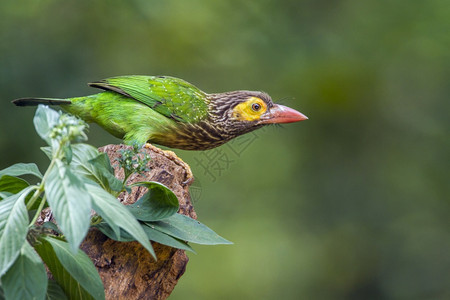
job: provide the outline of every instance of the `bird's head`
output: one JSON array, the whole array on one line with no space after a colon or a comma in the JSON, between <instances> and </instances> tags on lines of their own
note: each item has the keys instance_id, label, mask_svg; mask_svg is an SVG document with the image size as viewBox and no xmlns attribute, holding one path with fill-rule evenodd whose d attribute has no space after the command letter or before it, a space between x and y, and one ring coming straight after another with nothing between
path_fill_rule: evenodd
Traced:
<instances>
[{"instance_id":1,"label":"bird's head","mask_svg":"<svg viewBox=\"0 0 450 300\"><path fill-rule=\"evenodd\" d=\"M305 115L291 108L278 104L273 103L271 97L266 93L255 91L236 91L218 94L213 94L210 101L211 117L216 126L220 126L226 132L235 136L243 134L269 124L277 124L297 122L309 119Z\"/></svg>"}]
</instances>

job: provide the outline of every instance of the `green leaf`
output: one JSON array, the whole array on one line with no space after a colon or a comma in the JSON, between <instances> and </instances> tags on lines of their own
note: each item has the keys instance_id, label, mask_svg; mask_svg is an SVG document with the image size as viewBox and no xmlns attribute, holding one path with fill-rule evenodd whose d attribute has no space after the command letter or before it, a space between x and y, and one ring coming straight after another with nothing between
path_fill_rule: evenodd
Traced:
<instances>
[{"instance_id":1,"label":"green leaf","mask_svg":"<svg viewBox=\"0 0 450 300\"><path fill-rule=\"evenodd\" d=\"M87 191L84 183L70 170L69 166L65 164L60 160L55 160L55 166L48 171L48 177L44 184L47 200L59 227L60 227L71 246L73 251L76 252L80 244L86 235L90 224L91 198Z\"/></svg>"},{"instance_id":2,"label":"green leaf","mask_svg":"<svg viewBox=\"0 0 450 300\"><path fill-rule=\"evenodd\" d=\"M0 276L2 276L14 262L18 256L23 245L25 243L29 220L27 210L24 201L25 198L28 193L36 187L30 186L19 193L11 196L5 199L0 202Z\"/></svg>"},{"instance_id":3,"label":"green leaf","mask_svg":"<svg viewBox=\"0 0 450 300\"><path fill-rule=\"evenodd\" d=\"M55 223L49 221L42 223L42 228L48 229L52 230L56 232L60 235L64 235L63 234L60 230Z\"/></svg>"},{"instance_id":4,"label":"green leaf","mask_svg":"<svg viewBox=\"0 0 450 300\"><path fill-rule=\"evenodd\" d=\"M66 295L60 285L54 280L48 280L48 285L45 299L48 300L66 300L68 299Z\"/></svg>"},{"instance_id":5,"label":"green leaf","mask_svg":"<svg viewBox=\"0 0 450 300\"><path fill-rule=\"evenodd\" d=\"M181 240L182 240L199 244L211 245L220 244L233 244L229 241L216 234L216 233L209 228L198 221L191 218L187 216L183 215L177 213L169 218L160 221L152 222L144 222L153 228L161 232L165 233Z\"/></svg>"},{"instance_id":6,"label":"green leaf","mask_svg":"<svg viewBox=\"0 0 450 300\"><path fill-rule=\"evenodd\" d=\"M7 192L0 192L0 198L1 198L0 200L2 200L12 195L13 195L13 193ZM1 297L0 299L1 300Z\"/></svg>"},{"instance_id":7,"label":"green leaf","mask_svg":"<svg viewBox=\"0 0 450 300\"><path fill-rule=\"evenodd\" d=\"M82 250L78 249L76 253L73 253L69 244L63 241L50 237L42 237L34 247L46 264L55 279L70 299L105 299L104 290L102 282L98 273L92 262L89 258Z\"/></svg>"},{"instance_id":8,"label":"green leaf","mask_svg":"<svg viewBox=\"0 0 450 300\"><path fill-rule=\"evenodd\" d=\"M148 190L139 200L132 204L127 206L128 210L139 220L144 221L156 221L168 218L176 213L179 207L179 203L175 194L163 184L156 182L139 182L132 185L133 186L142 186L148 188Z\"/></svg>"},{"instance_id":9,"label":"green leaf","mask_svg":"<svg viewBox=\"0 0 450 300\"><path fill-rule=\"evenodd\" d=\"M29 183L21 178L4 175L0 180L0 197L4 198L8 197L9 196L13 194L17 194L18 193L24 189L29 186ZM39 205L40 201L36 201L34 205L30 208L33 209L37 209ZM25 204L27 204L29 200L32 196L32 194L28 194L26 198L25 199ZM2 194L6 196L6 197L3 197Z\"/></svg>"},{"instance_id":10,"label":"green leaf","mask_svg":"<svg viewBox=\"0 0 450 300\"><path fill-rule=\"evenodd\" d=\"M121 242L125 242L136 241L136 239L131 235L127 232L120 228L118 228L119 230L117 231L112 228L109 223L105 222L101 222L99 223L94 225L94 227L98 229L109 238L113 240Z\"/></svg>"},{"instance_id":11,"label":"green leaf","mask_svg":"<svg viewBox=\"0 0 450 300\"><path fill-rule=\"evenodd\" d=\"M95 147L85 144L80 143L72 146L73 155L72 166L77 174L79 174L94 181L108 191L121 191L123 186L121 181L114 177L114 173L109 162L109 159L106 154L101 154Z\"/></svg>"},{"instance_id":12,"label":"green leaf","mask_svg":"<svg viewBox=\"0 0 450 300\"><path fill-rule=\"evenodd\" d=\"M123 182L114 176L114 170L111 165L109 157L106 153L100 153L98 156L88 161L96 168L96 169L99 174L99 177L106 181L108 186L110 190L118 192L123 189Z\"/></svg>"},{"instance_id":13,"label":"green leaf","mask_svg":"<svg viewBox=\"0 0 450 300\"><path fill-rule=\"evenodd\" d=\"M148 224L140 223L149 240L180 249L195 252L186 242L180 240L161 232L151 228ZM122 229L119 236L116 234L107 223L102 222L94 226L97 228L104 234L111 239L122 242L126 242L135 241L135 238L134 238L126 232L125 233Z\"/></svg>"},{"instance_id":14,"label":"green leaf","mask_svg":"<svg viewBox=\"0 0 450 300\"><path fill-rule=\"evenodd\" d=\"M100 167L106 169L110 174L114 174L114 170L112 166L111 165L110 160L107 154L98 152L99 154L95 157L89 160L90 163L97 167Z\"/></svg>"},{"instance_id":15,"label":"green leaf","mask_svg":"<svg viewBox=\"0 0 450 300\"><path fill-rule=\"evenodd\" d=\"M29 186L29 183L23 179L7 175L4 175L0 180L0 192L8 192L14 194L18 193L25 188Z\"/></svg>"},{"instance_id":16,"label":"green leaf","mask_svg":"<svg viewBox=\"0 0 450 300\"><path fill-rule=\"evenodd\" d=\"M49 135L53 127L57 124L60 114L47 106L42 105L38 105L38 107L33 120L36 130L40 137L47 142L47 144L51 146L52 142Z\"/></svg>"},{"instance_id":17,"label":"green leaf","mask_svg":"<svg viewBox=\"0 0 450 300\"><path fill-rule=\"evenodd\" d=\"M30 174L35 176L41 179L43 177L36 164L32 163L18 163L2 170L0 170L0 178L4 175L15 176L19 176L27 174Z\"/></svg>"},{"instance_id":18,"label":"green leaf","mask_svg":"<svg viewBox=\"0 0 450 300\"><path fill-rule=\"evenodd\" d=\"M6 299L43 299L45 298L47 283L47 274L43 263L39 256L28 242L25 242L21 249L20 254L11 267L2 278L2 283Z\"/></svg>"},{"instance_id":19,"label":"green leaf","mask_svg":"<svg viewBox=\"0 0 450 300\"><path fill-rule=\"evenodd\" d=\"M65 161L66 159L67 164L70 164L72 160L73 155L72 148L69 142L68 144L64 145L62 149L63 149L64 153Z\"/></svg>"},{"instance_id":20,"label":"green leaf","mask_svg":"<svg viewBox=\"0 0 450 300\"><path fill-rule=\"evenodd\" d=\"M117 199L97 185L91 184L86 184L87 189L92 198L93 209L112 227L115 234L120 237L120 232L117 228L122 228L143 245L152 255L156 260L156 256L152 247L146 235L138 221L133 216Z\"/></svg>"},{"instance_id":21,"label":"green leaf","mask_svg":"<svg viewBox=\"0 0 450 300\"><path fill-rule=\"evenodd\" d=\"M186 242L176 238L154 229L151 224L147 224L143 223L142 226L149 239L155 242L166 245L176 248L184 250L187 250L195 253L195 252Z\"/></svg>"},{"instance_id":22,"label":"green leaf","mask_svg":"<svg viewBox=\"0 0 450 300\"><path fill-rule=\"evenodd\" d=\"M51 244L54 251L58 259L64 268L69 272L72 277L80 283L82 287L92 295L96 299L102 299L105 297L103 284L95 266L90 259L82 250L78 249L77 253L72 253L70 245L63 241L49 237L45 237L44 239Z\"/></svg>"},{"instance_id":23,"label":"green leaf","mask_svg":"<svg viewBox=\"0 0 450 300\"><path fill-rule=\"evenodd\" d=\"M45 147L42 147L40 148L44 153L51 161L52 158L52 151L51 147L47 147L49 146Z\"/></svg>"}]
</instances>

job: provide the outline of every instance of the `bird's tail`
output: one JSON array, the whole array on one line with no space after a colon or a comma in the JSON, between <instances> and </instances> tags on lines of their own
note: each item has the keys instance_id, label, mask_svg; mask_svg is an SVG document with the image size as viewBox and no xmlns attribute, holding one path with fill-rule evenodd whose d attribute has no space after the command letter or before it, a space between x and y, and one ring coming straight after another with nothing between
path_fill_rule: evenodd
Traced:
<instances>
[{"instance_id":1,"label":"bird's tail","mask_svg":"<svg viewBox=\"0 0 450 300\"><path fill-rule=\"evenodd\" d=\"M62 105L71 104L71 101L66 99L46 98L20 98L12 101L12 103L16 105L17 106L37 106L38 104L55 105Z\"/></svg>"}]
</instances>

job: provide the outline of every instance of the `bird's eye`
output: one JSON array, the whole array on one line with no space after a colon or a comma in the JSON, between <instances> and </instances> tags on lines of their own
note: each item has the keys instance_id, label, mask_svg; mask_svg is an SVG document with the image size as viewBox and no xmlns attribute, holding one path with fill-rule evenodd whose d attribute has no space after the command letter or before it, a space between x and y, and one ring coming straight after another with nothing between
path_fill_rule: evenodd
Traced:
<instances>
[{"instance_id":1,"label":"bird's eye","mask_svg":"<svg viewBox=\"0 0 450 300\"><path fill-rule=\"evenodd\" d=\"M257 112L258 111L261 109L261 105L258 103L253 103L251 107L253 111Z\"/></svg>"}]
</instances>

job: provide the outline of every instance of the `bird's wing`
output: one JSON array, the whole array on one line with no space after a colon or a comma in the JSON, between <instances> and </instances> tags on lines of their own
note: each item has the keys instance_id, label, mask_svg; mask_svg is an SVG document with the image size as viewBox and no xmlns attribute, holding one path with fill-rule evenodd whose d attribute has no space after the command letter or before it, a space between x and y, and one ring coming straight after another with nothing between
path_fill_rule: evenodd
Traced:
<instances>
[{"instance_id":1,"label":"bird's wing","mask_svg":"<svg viewBox=\"0 0 450 300\"><path fill-rule=\"evenodd\" d=\"M194 123L207 117L208 113L208 107L206 94L191 84L183 80L177 78L165 76L121 76L119 77L114 77L102 80L98 82L89 83L90 86L116 92L136 100L146 105L165 116L181 122L185 122Z\"/></svg>"}]
</instances>

